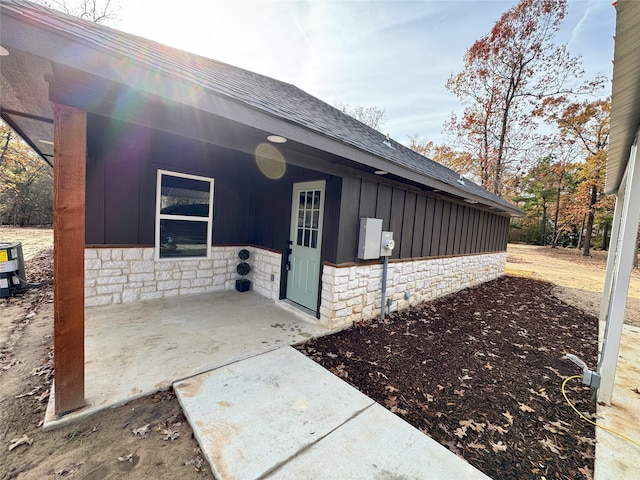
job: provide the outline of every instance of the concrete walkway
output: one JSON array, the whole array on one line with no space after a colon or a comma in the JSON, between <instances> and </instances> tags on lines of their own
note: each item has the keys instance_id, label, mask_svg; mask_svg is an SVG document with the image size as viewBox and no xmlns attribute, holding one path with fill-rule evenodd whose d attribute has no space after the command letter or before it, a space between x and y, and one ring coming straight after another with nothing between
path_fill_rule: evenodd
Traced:
<instances>
[{"instance_id":1,"label":"concrete walkway","mask_svg":"<svg viewBox=\"0 0 640 480\"><path fill-rule=\"evenodd\" d=\"M634 440L640 442L640 368L640 328L624 324L611 405L597 405L597 423L621 433ZM620 437L600 428L596 428L596 444L594 476L594 480L609 480L632 479L640 478L640 472L637 461L640 457L640 447ZM600 336L602 341L605 324L600 323Z\"/></svg>"},{"instance_id":2,"label":"concrete walkway","mask_svg":"<svg viewBox=\"0 0 640 480\"><path fill-rule=\"evenodd\" d=\"M216 478L223 480L238 479L381 479L489 479L485 475L439 444L291 347L287 346L231 364L174 384L174 388L187 418Z\"/></svg>"}]
</instances>

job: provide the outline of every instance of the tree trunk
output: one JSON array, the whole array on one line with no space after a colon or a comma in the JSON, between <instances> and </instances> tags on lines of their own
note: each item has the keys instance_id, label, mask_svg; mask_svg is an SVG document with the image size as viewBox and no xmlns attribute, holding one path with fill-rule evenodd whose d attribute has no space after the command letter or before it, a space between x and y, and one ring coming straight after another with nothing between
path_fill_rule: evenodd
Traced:
<instances>
[{"instance_id":1,"label":"tree trunk","mask_svg":"<svg viewBox=\"0 0 640 480\"><path fill-rule=\"evenodd\" d=\"M542 215L541 232L540 246L545 246L546 229L547 215L547 207L545 202L542 206L543 213Z\"/></svg>"},{"instance_id":2,"label":"tree trunk","mask_svg":"<svg viewBox=\"0 0 640 480\"><path fill-rule=\"evenodd\" d=\"M597 200L597 190L595 184L591 188L591 195L589 207L589 212L587 218L587 222L585 235L584 242L583 252L583 256L590 256L590 247L593 228L594 219L595 215L595 210L594 206Z\"/></svg>"},{"instance_id":3,"label":"tree trunk","mask_svg":"<svg viewBox=\"0 0 640 480\"><path fill-rule=\"evenodd\" d=\"M558 236L557 228L559 216L560 203L562 187L562 180L565 172L561 172L558 183L555 208L553 230L552 242L551 247L556 248L557 241L559 234Z\"/></svg>"},{"instance_id":4,"label":"tree trunk","mask_svg":"<svg viewBox=\"0 0 640 480\"><path fill-rule=\"evenodd\" d=\"M3 146L0 155L0 164L2 164L11 139L11 131L7 131L7 135Z\"/></svg>"},{"instance_id":5,"label":"tree trunk","mask_svg":"<svg viewBox=\"0 0 640 480\"><path fill-rule=\"evenodd\" d=\"M583 235L585 226L586 216L583 216L583 219L581 227L579 232L579 236L577 244L577 249L583 248L582 247Z\"/></svg>"},{"instance_id":6,"label":"tree trunk","mask_svg":"<svg viewBox=\"0 0 640 480\"><path fill-rule=\"evenodd\" d=\"M604 250L608 250L608 238L610 225L607 221L604 225L604 228L602 236L601 249Z\"/></svg>"}]
</instances>

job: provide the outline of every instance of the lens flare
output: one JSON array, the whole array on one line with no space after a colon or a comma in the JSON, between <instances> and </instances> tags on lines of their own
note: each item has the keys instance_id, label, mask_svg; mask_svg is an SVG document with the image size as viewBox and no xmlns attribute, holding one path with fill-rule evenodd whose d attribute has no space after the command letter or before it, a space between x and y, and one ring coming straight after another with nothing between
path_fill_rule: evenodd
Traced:
<instances>
[{"instance_id":1,"label":"lens flare","mask_svg":"<svg viewBox=\"0 0 640 480\"><path fill-rule=\"evenodd\" d=\"M282 178L284 176L286 169L286 163L284 157L278 149L272 145L264 143L260 143L256 148L255 151L256 162L260 170L267 178L275 180Z\"/></svg>"}]
</instances>

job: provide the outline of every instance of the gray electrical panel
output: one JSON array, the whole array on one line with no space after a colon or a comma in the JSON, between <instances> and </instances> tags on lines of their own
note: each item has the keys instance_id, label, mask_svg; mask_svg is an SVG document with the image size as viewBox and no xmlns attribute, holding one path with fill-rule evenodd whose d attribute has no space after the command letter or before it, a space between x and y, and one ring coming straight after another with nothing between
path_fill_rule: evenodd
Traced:
<instances>
[{"instance_id":1,"label":"gray electrical panel","mask_svg":"<svg viewBox=\"0 0 640 480\"><path fill-rule=\"evenodd\" d=\"M358 247L358 258L366 260L369 259L376 259L380 257L380 246L382 231L382 226L383 220L375 218L360 218L359 240Z\"/></svg>"}]
</instances>

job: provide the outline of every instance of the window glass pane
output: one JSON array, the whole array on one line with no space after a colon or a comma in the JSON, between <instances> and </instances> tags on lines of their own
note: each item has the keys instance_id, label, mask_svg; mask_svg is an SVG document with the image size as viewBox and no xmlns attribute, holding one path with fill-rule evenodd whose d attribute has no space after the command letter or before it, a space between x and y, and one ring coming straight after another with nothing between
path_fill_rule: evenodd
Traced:
<instances>
[{"instance_id":1,"label":"window glass pane","mask_svg":"<svg viewBox=\"0 0 640 480\"><path fill-rule=\"evenodd\" d=\"M206 257L207 253L207 228L208 222L179 220L160 219L160 258L177 257Z\"/></svg>"},{"instance_id":2,"label":"window glass pane","mask_svg":"<svg viewBox=\"0 0 640 480\"><path fill-rule=\"evenodd\" d=\"M303 227L304 223L304 210L299 210L298 213L298 227Z\"/></svg>"},{"instance_id":3,"label":"window glass pane","mask_svg":"<svg viewBox=\"0 0 640 480\"><path fill-rule=\"evenodd\" d=\"M307 228L310 228L311 226L311 211L307 210L305 216L305 222L304 226Z\"/></svg>"},{"instance_id":4,"label":"window glass pane","mask_svg":"<svg viewBox=\"0 0 640 480\"><path fill-rule=\"evenodd\" d=\"M307 197L306 209L311 209L312 207L312 199L313 193L312 191L308 191L307 193L306 191Z\"/></svg>"},{"instance_id":5,"label":"window glass pane","mask_svg":"<svg viewBox=\"0 0 640 480\"><path fill-rule=\"evenodd\" d=\"M317 240L318 232L317 230L313 230L312 232L311 245L312 248L317 248Z\"/></svg>"},{"instance_id":6,"label":"window glass pane","mask_svg":"<svg viewBox=\"0 0 640 480\"><path fill-rule=\"evenodd\" d=\"M209 213L209 199L210 183L205 181L184 178L163 174L161 181L161 209L160 213L165 214L181 215L203 217L208 217Z\"/></svg>"},{"instance_id":7,"label":"window glass pane","mask_svg":"<svg viewBox=\"0 0 640 480\"><path fill-rule=\"evenodd\" d=\"M305 205L305 192L301 192L300 194L299 201L299 207L301 210L304 209Z\"/></svg>"},{"instance_id":8,"label":"window glass pane","mask_svg":"<svg viewBox=\"0 0 640 480\"><path fill-rule=\"evenodd\" d=\"M303 233L303 229L302 228L298 228L297 231L297 238L296 245L301 246L302 244Z\"/></svg>"},{"instance_id":9,"label":"window glass pane","mask_svg":"<svg viewBox=\"0 0 640 480\"><path fill-rule=\"evenodd\" d=\"M319 210L320 206L320 191L315 191L314 193L313 208Z\"/></svg>"},{"instance_id":10,"label":"window glass pane","mask_svg":"<svg viewBox=\"0 0 640 480\"><path fill-rule=\"evenodd\" d=\"M312 228L316 229L318 228L319 218L319 211L313 211L313 215Z\"/></svg>"},{"instance_id":11,"label":"window glass pane","mask_svg":"<svg viewBox=\"0 0 640 480\"><path fill-rule=\"evenodd\" d=\"M304 235L304 246L308 247L310 244L310 230L306 229L305 228Z\"/></svg>"}]
</instances>

